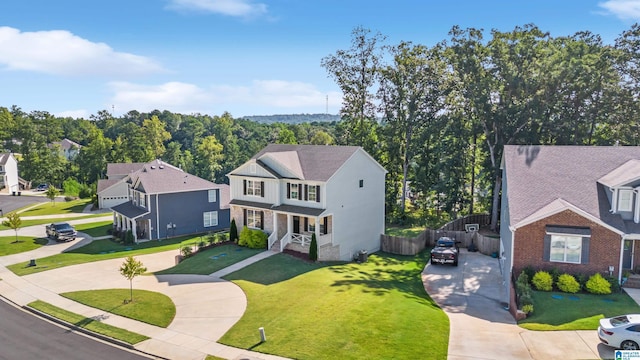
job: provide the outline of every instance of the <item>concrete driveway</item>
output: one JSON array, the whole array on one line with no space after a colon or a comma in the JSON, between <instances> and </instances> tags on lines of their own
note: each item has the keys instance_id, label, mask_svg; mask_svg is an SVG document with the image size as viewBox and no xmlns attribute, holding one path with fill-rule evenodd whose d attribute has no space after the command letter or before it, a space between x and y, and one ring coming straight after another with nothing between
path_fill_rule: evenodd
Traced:
<instances>
[{"instance_id":1,"label":"concrete driveway","mask_svg":"<svg viewBox=\"0 0 640 360\"><path fill-rule=\"evenodd\" d=\"M450 320L450 332L448 354L448 359L537 359L613 359L614 354L612 349L600 343L596 331L567 331L539 332L531 331L518 327L502 301L505 292L497 259L475 252L470 252L462 248L458 267L447 265L427 265L423 271L422 278L426 291L441 307L447 314Z\"/></svg>"}]
</instances>

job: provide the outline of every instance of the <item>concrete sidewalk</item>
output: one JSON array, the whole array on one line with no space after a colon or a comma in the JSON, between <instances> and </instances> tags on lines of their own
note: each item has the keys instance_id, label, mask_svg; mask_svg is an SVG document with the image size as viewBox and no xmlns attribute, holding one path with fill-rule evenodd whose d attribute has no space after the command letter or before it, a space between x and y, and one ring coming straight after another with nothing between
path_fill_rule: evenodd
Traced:
<instances>
[{"instance_id":1,"label":"concrete sidewalk","mask_svg":"<svg viewBox=\"0 0 640 360\"><path fill-rule=\"evenodd\" d=\"M243 291L233 283L220 279L220 277L274 254L268 251L263 252L230 267L210 275L166 275L137 277L134 281L134 287L163 293L171 298L176 306L176 317L166 329L115 315L74 302L58 294L69 291L120 288L129 288L129 283L118 271L123 259L115 259L70 266L20 277L16 276L4 266L21 259L35 258L36 251L47 247L47 252L53 252L53 247L46 246L34 251L0 258L0 295L21 307L38 299L87 317L152 338L135 345L135 349L163 358L196 360L204 359L207 354L229 359L285 359L279 357L226 346L216 342L242 317L246 307L246 297ZM147 268L149 273L170 267L174 264L176 251L169 251L160 253L136 256ZM58 251L71 243L65 243L59 248L54 248ZM256 328L256 342L260 341L259 334Z\"/></svg>"}]
</instances>

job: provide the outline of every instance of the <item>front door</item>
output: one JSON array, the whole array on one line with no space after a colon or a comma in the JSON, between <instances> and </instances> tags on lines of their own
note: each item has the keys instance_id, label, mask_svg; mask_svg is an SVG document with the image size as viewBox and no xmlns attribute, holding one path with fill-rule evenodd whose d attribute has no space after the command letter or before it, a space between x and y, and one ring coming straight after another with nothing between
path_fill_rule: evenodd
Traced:
<instances>
[{"instance_id":1,"label":"front door","mask_svg":"<svg viewBox=\"0 0 640 360\"><path fill-rule=\"evenodd\" d=\"M623 269L631 269L632 267L632 257L633 241L631 240L625 240L624 242L623 257Z\"/></svg>"},{"instance_id":2,"label":"front door","mask_svg":"<svg viewBox=\"0 0 640 360\"><path fill-rule=\"evenodd\" d=\"M300 230L300 217L298 216L294 216L293 219L293 232L298 234L301 233Z\"/></svg>"}]
</instances>

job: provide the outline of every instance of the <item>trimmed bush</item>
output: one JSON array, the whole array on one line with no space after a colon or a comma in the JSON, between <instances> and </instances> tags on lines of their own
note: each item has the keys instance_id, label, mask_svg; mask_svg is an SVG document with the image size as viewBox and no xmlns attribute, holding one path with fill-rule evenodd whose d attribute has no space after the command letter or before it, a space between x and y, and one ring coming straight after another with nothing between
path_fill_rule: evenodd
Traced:
<instances>
[{"instance_id":1,"label":"trimmed bush","mask_svg":"<svg viewBox=\"0 0 640 360\"><path fill-rule=\"evenodd\" d=\"M246 226L244 226L240 233L238 240L238 245L247 247L251 237L251 230Z\"/></svg>"},{"instance_id":2,"label":"trimmed bush","mask_svg":"<svg viewBox=\"0 0 640 360\"><path fill-rule=\"evenodd\" d=\"M131 230L128 230L124 238L124 244L129 245L134 243L134 236Z\"/></svg>"},{"instance_id":3,"label":"trimmed bush","mask_svg":"<svg viewBox=\"0 0 640 360\"><path fill-rule=\"evenodd\" d=\"M590 277L586 284L586 290L593 294L611 294L611 284L598 273L596 273Z\"/></svg>"},{"instance_id":4,"label":"trimmed bush","mask_svg":"<svg viewBox=\"0 0 640 360\"><path fill-rule=\"evenodd\" d=\"M522 272L524 272L527 277L528 281L532 279L536 272L533 266L529 265L525 267Z\"/></svg>"},{"instance_id":5,"label":"trimmed bush","mask_svg":"<svg viewBox=\"0 0 640 360\"><path fill-rule=\"evenodd\" d=\"M180 251L183 257L186 258L187 258L193 254L193 251L191 246L190 245L186 245L182 247Z\"/></svg>"},{"instance_id":6,"label":"trimmed bush","mask_svg":"<svg viewBox=\"0 0 640 360\"><path fill-rule=\"evenodd\" d=\"M551 291L553 287L553 278L551 274L545 271L539 271L533 276L532 283L537 290L542 291Z\"/></svg>"},{"instance_id":7,"label":"trimmed bush","mask_svg":"<svg viewBox=\"0 0 640 360\"><path fill-rule=\"evenodd\" d=\"M621 287L620 283L616 277L610 276L605 276L604 278L610 283L611 287L611 292L619 292L621 291Z\"/></svg>"},{"instance_id":8,"label":"trimmed bush","mask_svg":"<svg viewBox=\"0 0 640 360\"><path fill-rule=\"evenodd\" d=\"M529 314L533 313L534 309L534 308L532 304L529 304L522 306L522 310L525 314L529 315Z\"/></svg>"},{"instance_id":9,"label":"trimmed bush","mask_svg":"<svg viewBox=\"0 0 640 360\"><path fill-rule=\"evenodd\" d=\"M531 293L529 292L522 294L519 298L519 302L521 307L528 305L532 305L533 303L533 298Z\"/></svg>"},{"instance_id":10,"label":"trimmed bush","mask_svg":"<svg viewBox=\"0 0 640 360\"><path fill-rule=\"evenodd\" d=\"M318 249L316 237L315 233L312 234L312 235L309 252L309 259L314 262L317 261L318 257Z\"/></svg>"},{"instance_id":11,"label":"trimmed bush","mask_svg":"<svg viewBox=\"0 0 640 360\"><path fill-rule=\"evenodd\" d=\"M559 290L563 292L570 293L576 293L580 290L581 286L575 278L575 277L569 274L563 274L559 276L556 285Z\"/></svg>"},{"instance_id":12,"label":"trimmed bush","mask_svg":"<svg viewBox=\"0 0 640 360\"><path fill-rule=\"evenodd\" d=\"M242 230L239 237L238 245L248 247L253 249L266 248L268 240L268 235L262 231L257 229L250 229L245 226Z\"/></svg>"},{"instance_id":13,"label":"trimmed bush","mask_svg":"<svg viewBox=\"0 0 640 360\"><path fill-rule=\"evenodd\" d=\"M230 241L238 242L239 238L236 224L235 219L233 219L231 220L229 236Z\"/></svg>"}]
</instances>

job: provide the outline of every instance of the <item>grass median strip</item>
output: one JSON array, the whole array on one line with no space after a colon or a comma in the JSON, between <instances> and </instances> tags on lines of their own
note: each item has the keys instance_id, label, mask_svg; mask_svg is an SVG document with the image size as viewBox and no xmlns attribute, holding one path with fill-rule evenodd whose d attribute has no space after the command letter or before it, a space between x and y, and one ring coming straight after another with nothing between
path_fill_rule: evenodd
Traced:
<instances>
[{"instance_id":1,"label":"grass median strip","mask_svg":"<svg viewBox=\"0 0 640 360\"><path fill-rule=\"evenodd\" d=\"M44 202L20 212L20 216L33 216L54 215L59 214L82 213L84 209L91 201L91 199L77 199L79 200L48 202ZM22 209L18 209L19 212Z\"/></svg>"},{"instance_id":2,"label":"grass median strip","mask_svg":"<svg viewBox=\"0 0 640 360\"><path fill-rule=\"evenodd\" d=\"M62 296L88 306L102 310L121 316L153 325L165 328L169 325L175 316L176 312L175 305L169 297L163 294L151 291L133 289L133 301L129 303L130 297L130 289L105 289L103 290L95 290L70 292L59 294Z\"/></svg>"},{"instance_id":3,"label":"grass median strip","mask_svg":"<svg viewBox=\"0 0 640 360\"><path fill-rule=\"evenodd\" d=\"M447 316L426 293L420 275L429 255L424 252L416 256L398 256L380 253L371 255L366 263L320 264L305 262L284 254L275 255L224 277L240 286L247 296L247 309L242 317L218 342L236 347L293 358L308 359L389 359L412 358L447 359L449 321ZM268 341L261 343L257 330L264 326Z\"/></svg>"},{"instance_id":4,"label":"grass median strip","mask_svg":"<svg viewBox=\"0 0 640 360\"><path fill-rule=\"evenodd\" d=\"M142 243L129 245L123 245L109 239L101 240L96 240L82 247L66 252L42 258L36 259L38 266L29 266L29 262L27 261L7 266L9 270L20 276L72 265L117 258L122 258L130 255L135 256L179 249L182 244L192 244L200 238L200 236L186 236L159 241L150 241Z\"/></svg>"},{"instance_id":5,"label":"grass median strip","mask_svg":"<svg viewBox=\"0 0 640 360\"><path fill-rule=\"evenodd\" d=\"M116 327L112 326L90 318L86 318L80 315L73 313L50 304L39 300L37 300L26 305L56 318L90 331L116 339L133 345L149 339L149 337Z\"/></svg>"}]
</instances>

